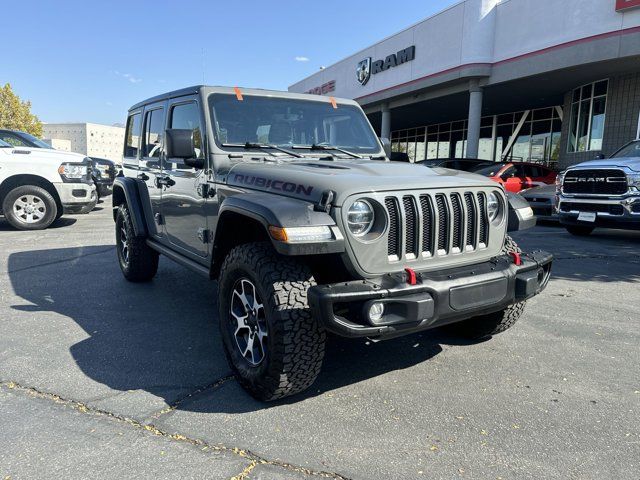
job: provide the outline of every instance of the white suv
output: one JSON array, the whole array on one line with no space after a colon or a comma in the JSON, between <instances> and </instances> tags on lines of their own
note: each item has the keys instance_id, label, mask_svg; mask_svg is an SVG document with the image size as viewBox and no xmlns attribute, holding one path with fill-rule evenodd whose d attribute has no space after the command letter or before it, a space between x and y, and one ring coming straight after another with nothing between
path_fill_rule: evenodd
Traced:
<instances>
[{"instance_id":1,"label":"white suv","mask_svg":"<svg viewBox=\"0 0 640 480\"><path fill-rule=\"evenodd\" d=\"M90 160L82 155L74 153L23 147L15 147L0 140L0 211L11 225L20 230L37 230L46 228L64 213L79 212L92 206L96 201L95 187L92 181Z\"/></svg>"}]
</instances>

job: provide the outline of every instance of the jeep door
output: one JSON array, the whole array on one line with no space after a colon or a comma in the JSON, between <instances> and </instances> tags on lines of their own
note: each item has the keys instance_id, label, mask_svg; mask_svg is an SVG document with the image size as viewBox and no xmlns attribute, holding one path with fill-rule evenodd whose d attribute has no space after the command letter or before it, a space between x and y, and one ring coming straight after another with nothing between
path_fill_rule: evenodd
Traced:
<instances>
[{"instance_id":1,"label":"jeep door","mask_svg":"<svg viewBox=\"0 0 640 480\"><path fill-rule=\"evenodd\" d=\"M161 212L162 190L158 180L162 175L161 161L164 147L164 132L165 110L164 102L159 103L146 106L144 112L143 130L141 150L141 155L138 179L142 180L146 183L149 196L152 207L155 225L161 237L162 235L162 229L160 225Z\"/></svg>"},{"instance_id":2,"label":"jeep door","mask_svg":"<svg viewBox=\"0 0 640 480\"><path fill-rule=\"evenodd\" d=\"M162 201L163 213L167 235L172 247L179 249L182 253L192 257L206 258L209 252L206 205L207 201L203 188L207 183L208 168L197 169L185 164L184 158L164 158L163 163L163 174L166 178ZM193 130L195 153L195 157L201 159L206 163L203 121L201 115L197 97L184 97L171 101L168 106L168 114L167 129L186 129Z\"/></svg>"}]
</instances>

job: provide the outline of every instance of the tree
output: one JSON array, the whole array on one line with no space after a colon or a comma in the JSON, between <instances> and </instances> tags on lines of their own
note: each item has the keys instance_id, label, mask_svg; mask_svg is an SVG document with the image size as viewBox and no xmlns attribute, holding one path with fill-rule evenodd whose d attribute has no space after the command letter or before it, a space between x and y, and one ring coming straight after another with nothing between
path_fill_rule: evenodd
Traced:
<instances>
[{"instance_id":1,"label":"tree","mask_svg":"<svg viewBox=\"0 0 640 480\"><path fill-rule=\"evenodd\" d=\"M7 129L24 131L38 137L42 136L42 124L36 115L31 113L31 102L27 101L22 101L13 91L10 84L6 83L0 90L0 128Z\"/></svg>"}]
</instances>

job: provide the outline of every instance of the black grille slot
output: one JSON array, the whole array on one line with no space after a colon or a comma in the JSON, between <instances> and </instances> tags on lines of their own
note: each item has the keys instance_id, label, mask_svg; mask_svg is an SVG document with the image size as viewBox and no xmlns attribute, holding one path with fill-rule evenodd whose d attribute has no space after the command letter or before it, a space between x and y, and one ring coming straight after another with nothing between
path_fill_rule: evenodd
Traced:
<instances>
[{"instance_id":1,"label":"black grille slot","mask_svg":"<svg viewBox=\"0 0 640 480\"><path fill-rule=\"evenodd\" d=\"M454 194L449 198L451 198L452 208L453 234L453 238L452 247L458 250L462 250L463 223L462 206L461 200L459 194Z\"/></svg>"},{"instance_id":2,"label":"black grille slot","mask_svg":"<svg viewBox=\"0 0 640 480\"><path fill-rule=\"evenodd\" d=\"M476 228L476 224L477 214L476 207L472 193L468 192L464 194L464 195L467 212L466 223L466 237L465 246L470 246L475 248Z\"/></svg>"},{"instance_id":3,"label":"black grille slot","mask_svg":"<svg viewBox=\"0 0 640 480\"><path fill-rule=\"evenodd\" d=\"M432 203L429 197L423 194L420 198L420 203L422 215L422 251L433 256L433 208Z\"/></svg>"},{"instance_id":4,"label":"black grille slot","mask_svg":"<svg viewBox=\"0 0 640 480\"><path fill-rule=\"evenodd\" d=\"M625 174L622 170L614 169L586 169L584 170L573 170L566 173L563 183L563 193L574 194L613 195L620 195L625 194L628 190L627 178Z\"/></svg>"},{"instance_id":5,"label":"black grille slot","mask_svg":"<svg viewBox=\"0 0 640 480\"><path fill-rule=\"evenodd\" d=\"M395 256L399 257L399 234L400 230L399 225L399 217L398 206L395 197L385 197L385 205L388 212L389 218L388 252L388 256Z\"/></svg>"},{"instance_id":6,"label":"black grille slot","mask_svg":"<svg viewBox=\"0 0 640 480\"><path fill-rule=\"evenodd\" d=\"M488 238L488 230L489 226L488 221L488 217L485 194L481 193L477 194L480 216L480 223L479 242L487 246Z\"/></svg>"},{"instance_id":7,"label":"black grille slot","mask_svg":"<svg viewBox=\"0 0 640 480\"><path fill-rule=\"evenodd\" d=\"M417 256L417 233L418 229L417 222L417 212L413 197L411 196L403 196L403 204L405 215L405 253L412 255Z\"/></svg>"},{"instance_id":8,"label":"black grille slot","mask_svg":"<svg viewBox=\"0 0 640 480\"><path fill-rule=\"evenodd\" d=\"M439 251L444 251L448 253L449 235L448 212L445 196L439 193L436 197L436 205L438 213L438 244L437 246Z\"/></svg>"}]
</instances>

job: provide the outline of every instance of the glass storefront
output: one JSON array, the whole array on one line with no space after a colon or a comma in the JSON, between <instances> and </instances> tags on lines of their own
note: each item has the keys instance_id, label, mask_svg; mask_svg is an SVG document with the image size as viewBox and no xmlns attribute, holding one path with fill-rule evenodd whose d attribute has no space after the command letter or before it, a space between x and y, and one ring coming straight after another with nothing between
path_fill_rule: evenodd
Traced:
<instances>
[{"instance_id":1,"label":"glass storefront","mask_svg":"<svg viewBox=\"0 0 640 480\"><path fill-rule=\"evenodd\" d=\"M558 161L560 150L560 143L562 123L559 106L548 108L483 117L481 123L479 150L478 158L487 160L526 161L544 164L552 164ZM458 121L392 132L392 152L406 152L411 162L420 162L426 160L454 158L464 158L466 154L467 121Z\"/></svg>"}]
</instances>

